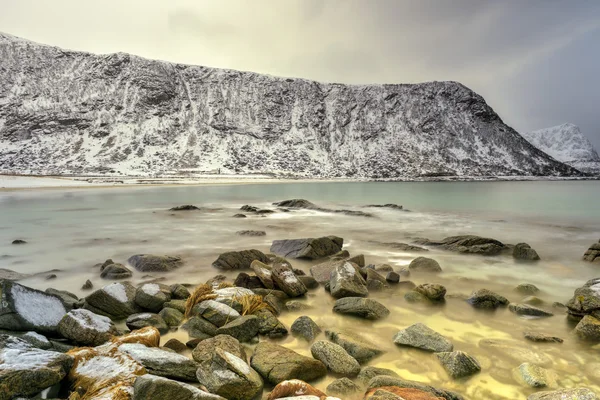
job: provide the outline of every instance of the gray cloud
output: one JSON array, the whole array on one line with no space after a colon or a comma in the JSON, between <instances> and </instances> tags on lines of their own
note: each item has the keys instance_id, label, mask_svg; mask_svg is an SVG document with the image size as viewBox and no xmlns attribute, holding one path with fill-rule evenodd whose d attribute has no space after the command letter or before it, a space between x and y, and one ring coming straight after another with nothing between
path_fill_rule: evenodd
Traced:
<instances>
[{"instance_id":1,"label":"gray cloud","mask_svg":"<svg viewBox=\"0 0 600 400\"><path fill-rule=\"evenodd\" d=\"M66 0L47 2L32 0L0 0L0 27L7 32L37 41L73 49L104 53L122 51L157 59L346 83L392 83L434 80L458 80L482 94L507 123L519 130L529 130L566 122L578 124L600 149L600 116L596 110L600 100L600 51L600 0L565 1L561 0L451 0L368 0L222 0L217 2L193 0L133 0L125 2L110 0L95 3Z\"/></svg>"}]
</instances>

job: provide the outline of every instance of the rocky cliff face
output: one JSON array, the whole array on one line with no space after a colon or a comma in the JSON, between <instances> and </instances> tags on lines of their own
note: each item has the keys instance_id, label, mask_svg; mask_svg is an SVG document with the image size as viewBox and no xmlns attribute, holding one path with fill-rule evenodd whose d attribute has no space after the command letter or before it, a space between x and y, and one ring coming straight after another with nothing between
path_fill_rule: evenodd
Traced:
<instances>
[{"instance_id":1,"label":"rocky cliff face","mask_svg":"<svg viewBox=\"0 0 600 400\"><path fill-rule=\"evenodd\" d=\"M301 79L281 78L251 73L161 62L125 54L95 55L47 46L0 34L0 171L26 173L115 173L141 175L187 170L209 171L221 168L221 172L269 172L302 176L386 178L416 177L426 175L482 176L487 175L577 175L577 171L551 158L531 145L502 121L480 96L459 83L451 82L359 86L321 83Z\"/></svg>"},{"instance_id":2,"label":"rocky cliff face","mask_svg":"<svg viewBox=\"0 0 600 400\"><path fill-rule=\"evenodd\" d=\"M530 132L523 134L523 137L536 147L558 160L585 172L600 173L600 157L589 140L581 132L579 127L570 123Z\"/></svg>"}]
</instances>

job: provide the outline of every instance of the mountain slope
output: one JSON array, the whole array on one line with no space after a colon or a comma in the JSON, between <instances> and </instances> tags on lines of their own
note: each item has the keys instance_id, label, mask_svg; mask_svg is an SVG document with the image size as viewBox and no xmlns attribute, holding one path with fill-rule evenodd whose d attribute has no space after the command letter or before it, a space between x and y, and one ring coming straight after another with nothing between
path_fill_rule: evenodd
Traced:
<instances>
[{"instance_id":1,"label":"mountain slope","mask_svg":"<svg viewBox=\"0 0 600 400\"><path fill-rule=\"evenodd\" d=\"M589 140L581 132L579 127L573 124L567 123L566 124L524 133L523 137L536 147L558 160L583 171L592 172L600 172L600 157Z\"/></svg>"},{"instance_id":2,"label":"mountain slope","mask_svg":"<svg viewBox=\"0 0 600 400\"><path fill-rule=\"evenodd\" d=\"M150 60L126 54L97 55L63 50L0 34L0 170L25 173L87 173L110 172L144 175L189 169L208 171L220 168L222 172L270 172L302 176L396 178L443 174L465 176L504 175L578 175L578 171L556 161L531 145L504 123L480 96L459 83L449 82L360 86L324 83Z\"/></svg>"}]
</instances>

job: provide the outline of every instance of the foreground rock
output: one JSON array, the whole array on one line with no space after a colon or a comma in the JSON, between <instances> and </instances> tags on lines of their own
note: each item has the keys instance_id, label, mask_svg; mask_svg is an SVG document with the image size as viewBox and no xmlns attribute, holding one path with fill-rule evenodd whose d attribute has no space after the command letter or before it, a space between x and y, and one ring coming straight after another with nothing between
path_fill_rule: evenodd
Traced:
<instances>
[{"instance_id":1,"label":"foreground rock","mask_svg":"<svg viewBox=\"0 0 600 400\"><path fill-rule=\"evenodd\" d=\"M135 302L136 288L126 282L119 282L117 283L112 283L92 293L85 298L84 308L89 310L97 314L104 315L116 320L125 318L130 315L142 311Z\"/></svg>"},{"instance_id":2,"label":"foreground rock","mask_svg":"<svg viewBox=\"0 0 600 400\"><path fill-rule=\"evenodd\" d=\"M521 261L537 261L541 259L538 254L535 250L531 248L529 244L525 243L519 243L514 246L512 255L514 259Z\"/></svg>"},{"instance_id":3,"label":"foreground rock","mask_svg":"<svg viewBox=\"0 0 600 400\"><path fill-rule=\"evenodd\" d=\"M203 318L195 316L189 319L186 323L181 326L181 329L187 331L189 336L192 338L203 339L207 339L215 336L217 331L218 327Z\"/></svg>"},{"instance_id":4,"label":"foreground rock","mask_svg":"<svg viewBox=\"0 0 600 400\"><path fill-rule=\"evenodd\" d=\"M119 346L120 351L127 354L146 368L150 373L168 378L192 382L196 382L196 371L200 365L187 357L176 353L153 347L148 347L142 344L136 343L126 343Z\"/></svg>"},{"instance_id":5,"label":"foreground rock","mask_svg":"<svg viewBox=\"0 0 600 400\"><path fill-rule=\"evenodd\" d=\"M336 374L352 377L356 376L360 371L360 366L358 362L344 350L344 348L334 343L323 341L316 341L311 347L311 352L314 358L322 362L326 366L328 370Z\"/></svg>"},{"instance_id":6,"label":"foreground rock","mask_svg":"<svg viewBox=\"0 0 600 400\"><path fill-rule=\"evenodd\" d=\"M390 312L384 305L375 300L361 297L347 297L336 300L332 311L343 314L351 315L371 320L376 320L384 318L388 316Z\"/></svg>"},{"instance_id":7,"label":"foreground rock","mask_svg":"<svg viewBox=\"0 0 600 400\"><path fill-rule=\"evenodd\" d=\"M574 295L567 304L568 313L574 318L579 319L586 315L591 315L597 318L600 317L600 278L596 278L586 282L583 286L575 290Z\"/></svg>"},{"instance_id":8,"label":"foreground rock","mask_svg":"<svg viewBox=\"0 0 600 400\"><path fill-rule=\"evenodd\" d=\"M436 353L437 357L450 376L455 379L466 377L477 373L482 369L476 359L461 351L455 351L453 352L444 352Z\"/></svg>"},{"instance_id":9,"label":"foreground rock","mask_svg":"<svg viewBox=\"0 0 600 400\"><path fill-rule=\"evenodd\" d=\"M177 400L181 399L192 400L227 400L220 396L203 391L191 385L174 381L169 379L149 374L145 374L136 378L134 385L134 391L133 400Z\"/></svg>"},{"instance_id":10,"label":"foreground rock","mask_svg":"<svg viewBox=\"0 0 600 400\"><path fill-rule=\"evenodd\" d=\"M395 344L405 346L413 347L432 352L450 352L454 349L452 343L443 336L421 323L418 323L400 331L395 335L393 340Z\"/></svg>"},{"instance_id":11,"label":"foreground rock","mask_svg":"<svg viewBox=\"0 0 600 400\"><path fill-rule=\"evenodd\" d=\"M362 277L356 264L349 262L344 262L344 263L335 267L331 274L330 285L330 292L332 296L336 298L353 297L364 297L368 296L368 290L366 286L366 282L363 277Z\"/></svg>"},{"instance_id":12,"label":"foreground rock","mask_svg":"<svg viewBox=\"0 0 600 400\"><path fill-rule=\"evenodd\" d=\"M253 400L263 389L263 382L259 374L246 363L246 361L218 347L212 355L212 358L198 368L197 373L197 380L211 392L219 395L229 400Z\"/></svg>"},{"instance_id":13,"label":"foreground rock","mask_svg":"<svg viewBox=\"0 0 600 400\"><path fill-rule=\"evenodd\" d=\"M260 280L264 287L268 289L275 289L275 284L273 280L272 274L271 267L260 261L256 260L251 263L251 268L252 270Z\"/></svg>"},{"instance_id":14,"label":"foreground rock","mask_svg":"<svg viewBox=\"0 0 600 400\"><path fill-rule=\"evenodd\" d=\"M439 247L449 251L467 254L475 254L491 256L500 254L502 251L507 250L507 246L498 240L472 235L462 235L460 236L447 237L440 241L431 241L426 239L415 241L419 244L435 247Z\"/></svg>"},{"instance_id":15,"label":"foreground rock","mask_svg":"<svg viewBox=\"0 0 600 400\"><path fill-rule=\"evenodd\" d=\"M591 245L589 249L584 253L583 260L588 262L599 263L600 263L600 239L599 241Z\"/></svg>"},{"instance_id":16,"label":"foreground rock","mask_svg":"<svg viewBox=\"0 0 600 400\"><path fill-rule=\"evenodd\" d=\"M552 313L544 310L527 304L517 304L513 303L509 305L509 310L513 313L523 316L540 317L549 317L555 315Z\"/></svg>"},{"instance_id":17,"label":"foreground rock","mask_svg":"<svg viewBox=\"0 0 600 400\"><path fill-rule=\"evenodd\" d=\"M324 377L327 373L327 367L320 361L310 357L303 356L287 348L268 342L260 342L256 347L251 360L251 366L268 382L272 384L277 384L284 381L292 379L298 379L309 382Z\"/></svg>"},{"instance_id":18,"label":"foreground rock","mask_svg":"<svg viewBox=\"0 0 600 400\"><path fill-rule=\"evenodd\" d=\"M234 251L223 253L212 263L212 266L218 269L227 270L249 269L253 261L257 260L263 263L268 263L269 259L265 254L258 250L252 249L250 250Z\"/></svg>"},{"instance_id":19,"label":"foreground rock","mask_svg":"<svg viewBox=\"0 0 600 400\"><path fill-rule=\"evenodd\" d=\"M442 272L442 269L437 261L433 259L425 257L418 257L412 261L409 265L409 271L416 272L437 273Z\"/></svg>"},{"instance_id":20,"label":"foreground rock","mask_svg":"<svg viewBox=\"0 0 600 400\"><path fill-rule=\"evenodd\" d=\"M145 254L131 256L128 260L129 264L138 271L143 272L168 272L178 268L184 264L180 257L150 255L146 254Z\"/></svg>"},{"instance_id":21,"label":"foreground rock","mask_svg":"<svg viewBox=\"0 0 600 400\"><path fill-rule=\"evenodd\" d=\"M476 308L487 309L494 309L507 306L509 303L508 299L496 293L486 289L481 289L472 293L467 300L467 302Z\"/></svg>"},{"instance_id":22,"label":"foreground rock","mask_svg":"<svg viewBox=\"0 0 600 400\"><path fill-rule=\"evenodd\" d=\"M432 400L439 400L436 398L442 398L448 400L463 400L462 396L453 392L437 388L418 382L406 380L390 376L381 375L373 378L369 381L368 389L373 389L390 387L394 387L408 389L413 389L431 394L435 396ZM422 397L416 397L416 399L421 399L430 400ZM406 398L411 400L410 392Z\"/></svg>"},{"instance_id":23,"label":"foreground rock","mask_svg":"<svg viewBox=\"0 0 600 400\"><path fill-rule=\"evenodd\" d=\"M241 316L240 313L228 305L214 300L205 300L195 306L192 310L192 315L200 316L218 327L224 326L228 323L233 321Z\"/></svg>"},{"instance_id":24,"label":"foreground rock","mask_svg":"<svg viewBox=\"0 0 600 400\"><path fill-rule=\"evenodd\" d=\"M0 303L0 329L16 331L32 331L53 334L57 333L59 323L67 311L60 297L49 294L6 280L0 281L0 294L2 297Z\"/></svg>"},{"instance_id":25,"label":"foreground rock","mask_svg":"<svg viewBox=\"0 0 600 400\"><path fill-rule=\"evenodd\" d=\"M61 335L79 345L84 346L98 346L110 340L113 335L117 334L117 330L110 318L98 315L88 310L81 309L71 311L62 318L58 325L58 330Z\"/></svg>"},{"instance_id":26,"label":"foreground rock","mask_svg":"<svg viewBox=\"0 0 600 400\"><path fill-rule=\"evenodd\" d=\"M375 358L384 353L384 351L374 344L378 339L374 337L369 337L362 333L354 332L328 329L325 332L326 337L332 342L342 347L346 352L360 363L365 363Z\"/></svg>"},{"instance_id":27,"label":"foreground rock","mask_svg":"<svg viewBox=\"0 0 600 400\"><path fill-rule=\"evenodd\" d=\"M270 251L285 258L296 258L317 259L326 257L337 253L342 250L343 239L335 236L329 236L318 238L297 239L279 240L273 241Z\"/></svg>"},{"instance_id":28,"label":"foreground rock","mask_svg":"<svg viewBox=\"0 0 600 400\"><path fill-rule=\"evenodd\" d=\"M538 392L531 395L526 400L598 400L598 398L594 392L589 389L585 388L577 388L575 389L566 389L554 391L548 391Z\"/></svg>"},{"instance_id":29,"label":"foreground rock","mask_svg":"<svg viewBox=\"0 0 600 400\"><path fill-rule=\"evenodd\" d=\"M322 263L314 265L310 269L310 273L312 276L318 283L323 284L330 281L331 277L331 274L336 267L344 264L347 260L346 258L339 260L340 259L327 260Z\"/></svg>"},{"instance_id":30,"label":"foreground rock","mask_svg":"<svg viewBox=\"0 0 600 400\"><path fill-rule=\"evenodd\" d=\"M600 342L600 320L590 315L587 315L581 319L575 328L575 332L578 337L584 340L589 341L596 342Z\"/></svg>"},{"instance_id":31,"label":"foreground rock","mask_svg":"<svg viewBox=\"0 0 600 400\"><path fill-rule=\"evenodd\" d=\"M0 335L0 399L14 399L24 396L34 396L43 390L60 382L70 370L73 364L73 358L66 354L36 349L27 342L18 338L6 335Z\"/></svg>"}]
</instances>

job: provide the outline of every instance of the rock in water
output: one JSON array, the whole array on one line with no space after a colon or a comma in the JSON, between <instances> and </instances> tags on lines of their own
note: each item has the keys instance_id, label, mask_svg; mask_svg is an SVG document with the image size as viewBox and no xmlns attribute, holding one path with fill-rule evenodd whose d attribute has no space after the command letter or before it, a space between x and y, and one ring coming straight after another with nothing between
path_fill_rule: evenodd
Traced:
<instances>
[{"instance_id":1,"label":"rock in water","mask_svg":"<svg viewBox=\"0 0 600 400\"><path fill-rule=\"evenodd\" d=\"M437 273L442 272L442 269L437 261L433 259L425 257L418 257L412 261L409 265L409 271L416 271L420 272L433 273Z\"/></svg>"},{"instance_id":2,"label":"rock in water","mask_svg":"<svg viewBox=\"0 0 600 400\"><path fill-rule=\"evenodd\" d=\"M452 378L457 379L473 375L481 370L481 367L476 359L461 351L456 351L452 352L444 352L436 353L436 355L448 373Z\"/></svg>"},{"instance_id":3,"label":"rock in water","mask_svg":"<svg viewBox=\"0 0 600 400\"><path fill-rule=\"evenodd\" d=\"M187 331L189 336L193 338L204 339L210 338L216 335L218 327L201 317L196 316L187 320L187 322L181 326L181 329Z\"/></svg>"},{"instance_id":4,"label":"rock in water","mask_svg":"<svg viewBox=\"0 0 600 400\"><path fill-rule=\"evenodd\" d=\"M361 275L356 264L349 262L344 262L344 263L335 267L331 274L330 287L330 292L332 296L336 298L351 297L364 297L368 296L368 290L366 286L366 282Z\"/></svg>"},{"instance_id":5,"label":"rock in water","mask_svg":"<svg viewBox=\"0 0 600 400\"><path fill-rule=\"evenodd\" d=\"M549 366L553 364L553 362L551 358L545 354L537 351L530 346L524 343L511 341L512 340L486 339L479 340L479 347L497 353L503 357L510 359L511 361L519 364L525 362L541 366Z\"/></svg>"},{"instance_id":6,"label":"rock in water","mask_svg":"<svg viewBox=\"0 0 600 400\"><path fill-rule=\"evenodd\" d=\"M591 315L595 317L600 317L600 278L596 278L586 282L583 286L575 290L574 295L567 304L568 313L575 318L581 318L586 315Z\"/></svg>"},{"instance_id":7,"label":"rock in water","mask_svg":"<svg viewBox=\"0 0 600 400\"><path fill-rule=\"evenodd\" d=\"M141 311L139 307L135 304L136 288L126 282L114 282L92 293L86 297L83 308L88 309L94 313L111 317L113 319L121 319L126 318L130 315Z\"/></svg>"},{"instance_id":8,"label":"rock in water","mask_svg":"<svg viewBox=\"0 0 600 400\"><path fill-rule=\"evenodd\" d=\"M224 350L217 348L213 354L212 358L209 362L200 366L197 371L197 380L211 392L224 397L229 400L253 400L263 389L263 382L259 374L253 369L243 360Z\"/></svg>"},{"instance_id":9,"label":"rock in water","mask_svg":"<svg viewBox=\"0 0 600 400\"><path fill-rule=\"evenodd\" d=\"M361 369L361 371L357 377L357 379L363 386L367 386L371 379L377 376L389 376L399 378L398 374L394 371L389 369L370 366L366 366Z\"/></svg>"},{"instance_id":10,"label":"rock in water","mask_svg":"<svg viewBox=\"0 0 600 400\"><path fill-rule=\"evenodd\" d=\"M288 331L286 327L277 318L270 310L266 309L261 309L253 314L258 317L259 321L259 334L268 336L271 338L279 338L287 335Z\"/></svg>"},{"instance_id":11,"label":"rock in water","mask_svg":"<svg viewBox=\"0 0 600 400\"><path fill-rule=\"evenodd\" d=\"M223 253L212 263L212 266L218 269L226 270L249 269L253 261L257 260L263 263L268 263L269 259L265 254L258 250L251 250L235 251Z\"/></svg>"},{"instance_id":12,"label":"rock in water","mask_svg":"<svg viewBox=\"0 0 600 400\"><path fill-rule=\"evenodd\" d=\"M58 325L58 331L64 337L82 346L98 346L110 340L118 332L110 318L98 315L88 310L82 309L77 309L71 311L62 318Z\"/></svg>"},{"instance_id":13,"label":"rock in water","mask_svg":"<svg viewBox=\"0 0 600 400\"><path fill-rule=\"evenodd\" d=\"M538 254L535 250L531 248L529 244L525 243L518 243L514 248L512 253L513 257L517 260L524 261L537 261L541 259Z\"/></svg>"},{"instance_id":14,"label":"rock in water","mask_svg":"<svg viewBox=\"0 0 600 400\"><path fill-rule=\"evenodd\" d=\"M0 328L15 331L31 331L53 334L57 333L59 323L67 311L60 298L4 279L0 284Z\"/></svg>"},{"instance_id":15,"label":"rock in water","mask_svg":"<svg viewBox=\"0 0 600 400\"><path fill-rule=\"evenodd\" d=\"M443 300L446 293L446 289L444 286L437 284L431 284L425 283L427 284L422 284L414 288L414 292L415 291L421 294L426 297L430 300L435 301L439 301Z\"/></svg>"},{"instance_id":16,"label":"rock in water","mask_svg":"<svg viewBox=\"0 0 600 400\"><path fill-rule=\"evenodd\" d=\"M526 400L598 400L598 398L594 392L589 389L585 388L577 388L575 389L565 389L554 391L548 391L538 392L531 395Z\"/></svg>"},{"instance_id":17,"label":"rock in water","mask_svg":"<svg viewBox=\"0 0 600 400\"><path fill-rule=\"evenodd\" d=\"M584 340L596 342L600 342L600 320L590 315L586 315L579 322L575 328L575 332L579 338Z\"/></svg>"},{"instance_id":18,"label":"rock in water","mask_svg":"<svg viewBox=\"0 0 600 400\"><path fill-rule=\"evenodd\" d=\"M521 382L531 387L538 388L551 387L556 385L556 374L550 371L536 365L527 363L522 363L519 367L515 369L514 373L516 380Z\"/></svg>"},{"instance_id":19,"label":"rock in water","mask_svg":"<svg viewBox=\"0 0 600 400\"><path fill-rule=\"evenodd\" d=\"M184 315L179 311L173 308L163 308L158 314L165 322L169 327L176 327L180 325L184 319Z\"/></svg>"},{"instance_id":20,"label":"rock in water","mask_svg":"<svg viewBox=\"0 0 600 400\"><path fill-rule=\"evenodd\" d=\"M333 310L335 312L352 315L371 320L376 320L387 317L390 312L384 305L375 300L366 298L356 297L347 297L336 300Z\"/></svg>"},{"instance_id":21,"label":"rock in water","mask_svg":"<svg viewBox=\"0 0 600 400\"><path fill-rule=\"evenodd\" d=\"M180 300L184 300L188 299L191 295L191 294L187 288L183 285L179 284L174 284L170 286L171 292L171 297L174 299Z\"/></svg>"},{"instance_id":22,"label":"rock in water","mask_svg":"<svg viewBox=\"0 0 600 400\"><path fill-rule=\"evenodd\" d=\"M452 352L453 346L451 342L438 333L421 323L417 323L405 329L400 331L395 335L393 340L395 344L400 345L418 348L424 350L434 352Z\"/></svg>"},{"instance_id":23,"label":"rock in water","mask_svg":"<svg viewBox=\"0 0 600 400\"><path fill-rule=\"evenodd\" d=\"M553 336L540 333L532 332L524 332L524 335L525 339L535 342L559 343L563 343L564 340L558 337Z\"/></svg>"},{"instance_id":24,"label":"rock in water","mask_svg":"<svg viewBox=\"0 0 600 400\"><path fill-rule=\"evenodd\" d=\"M73 358L68 355L51 351L46 351L34 348L27 342L18 338L6 335L0 335L0 399L15 399L24 396L34 396L43 390L60 382L70 370L73 364Z\"/></svg>"},{"instance_id":25,"label":"rock in water","mask_svg":"<svg viewBox=\"0 0 600 400\"><path fill-rule=\"evenodd\" d=\"M165 378L149 374L145 374L136 378L134 385L134 392L132 400L174 400L178 399L195 400L227 400L220 396L203 391L191 385L175 381Z\"/></svg>"},{"instance_id":26,"label":"rock in water","mask_svg":"<svg viewBox=\"0 0 600 400\"><path fill-rule=\"evenodd\" d=\"M540 292L539 288L532 284L526 283L522 283L524 284L520 284L514 289L521 294L526 295L532 295L536 294Z\"/></svg>"},{"instance_id":27,"label":"rock in water","mask_svg":"<svg viewBox=\"0 0 600 400\"><path fill-rule=\"evenodd\" d=\"M176 206L169 209L169 211L193 211L200 210L200 208L196 206L192 205L182 205L180 206Z\"/></svg>"},{"instance_id":28,"label":"rock in water","mask_svg":"<svg viewBox=\"0 0 600 400\"><path fill-rule=\"evenodd\" d=\"M384 353L385 352L374 344L378 339L374 337L370 337L365 334L361 334L357 332L343 331L329 329L325 331L326 337L332 342L341 346L350 355L360 363L365 363L375 358Z\"/></svg>"},{"instance_id":29,"label":"rock in water","mask_svg":"<svg viewBox=\"0 0 600 400\"><path fill-rule=\"evenodd\" d=\"M267 232L263 231L249 230L240 230L242 231L237 231L236 234L240 236L245 236L256 237L265 236Z\"/></svg>"},{"instance_id":30,"label":"rock in water","mask_svg":"<svg viewBox=\"0 0 600 400\"><path fill-rule=\"evenodd\" d=\"M196 371L199 365L194 361L183 355L153 347L148 347L142 344L136 343L127 343L121 344L118 348L121 352L125 353L144 366L150 373L164 377L169 378L192 382L196 382Z\"/></svg>"},{"instance_id":31,"label":"rock in water","mask_svg":"<svg viewBox=\"0 0 600 400\"><path fill-rule=\"evenodd\" d=\"M584 253L583 260L588 262L599 263L600 263L600 240L596 243L592 244L588 250Z\"/></svg>"},{"instance_id":32,"label":"rock in water","mask_svg":"<svg viewBox=\"0 0 600 400\"><path fill-rule=\"evenodd\" d=\"M31 275L19 273L15 271L8 269L4 268L0 268L0 280L4 280L17 281L28 277Z\"/></svg>"},{"instance_id":33,"label":"rock in water","mask_svg":"<svg viewBox=\"0 0 600 400\"><path fill-rule=\"evenodd\" d=\"M356 376L360 371L360 366L356 359L349 355L344 348L334 343L323 341L316 341L311 347L311 353L315 359L316 359L324 363L328 370L336 374L352 377Z\"/></svg>"},{"instance_id":34,"label":"rock in water","mask_svg":"<svg viewBox=\"0 0 600 400\"><path fill-rule=\"evenodd\" d=\"M251 365L268 383L275 384L291 379L297 379L309 382L324 377L327 373L327 368L322 362L311 357L303 356L293 351L282 346L267 342L261 342L257 345L251 360Z\"/></svg>"},{"instance_id":35,"label":"rock in water","mask_svg":"<svg viewBox=\"0 0 600 400\"><path fill-rule=\"evenodd\" d=\"M342 265L348 261L345 258L341 260L336 259L332 260L328 260L322 263L314 265L310 269L310 273L318 283L323 284L330 281L332 271L338 266Z\"/></svg>"},{"instance_id":36,"label":"rock in water","mask_svg":"<svg viewBox=\"0 0 600 400\"><path fill-rule=\"evenodd\" d=\"M291 327L291 331L295 336L299 336L306 340L310 342L314 340L321 331L320 327L308 316L301 316L294 321Z\"/></svg>"},{"instance_id":37,"label":"rock in water","mask_svg":"<svg viewBox=\"0 0 600 400\"><path fill-rule=\"evenodd\" d=\"M340 396L340 398L354 395L360 392L361 388L348 378L344 377L343 378L337 379L329 384L326 389L327 394L331 396Z\"/></svg>"},{"instance_id":38,"label":"rock in water","mask_svg":"<svg viewBox=\"0 0 600 400\"><path fill-rule=\"evenodd\" d=\"M121 264L117 263L113 263L106 265L102 265L101 270L101 275L100 273L101 278L109 280L113 280L126 279L132 277L132 273L130 269Z\"/></svg>"},{"instance_id":39,"label":"rock in water","mask_svg":"<svg viewBox=\"0 0 600 400\"><path fill-rule=\"evenodd\" d=\"M329 236L318 238L297 239L279 240L273 241L270 251L285 258L298 258L317 259L326 257L337 253L342 250L343 239L335 236Z\"/></svg>"},{"instance_id":40,"label":"rock in water","mask_svg":"<svg viewBox=\"0 0 600 400\"><path fill-rule=\"evenodd\" d=\"M461 235L459 236L448 237L438 242L434 241L424 240L417 241L418 244L440 247L446 250L466 254L476 254L489 256L498 255L508 247L498 240L472 235Z\"/></svg>"},{"instance_id":41,"label":"rock in water","mask_svg":"<svg viewBox=\"0 0 600 400\"><path fill-rule=\"evenodd\" d=\"M180 267L183 263L180 257L148 255L149 254L133 255L128 259L128 263L138 271L143 272L168 272Z\"/></svg>"},{"instance_id":42,"label":"rock in water","mask_svg":"<svg viewBox=\"0 0 600 400\"><path fill-rule=\"evenodd\" d=\"M489 309L495 309L499 307L506 307L509 303L508 299L496 293L486 289L481 289L472 293L467 300L467 302L476 308Z\"/></svg>"},{"instance_id":43,"label":"rock in water","mask_svg":"<svg viewBox=\"0 0 600 400\"><path fill-rule=\"evenodd\" d=\"M555 315L552 313L533 306L526 304L520 304L510 303L509 306L509 310L514 313L518 315L524 316L545 317L549 317Z\"/></svg>"},{"instance_id":44,"label":"rock in water","mask_svg":"<svg viewBox=\"0 0 600 400\"><path fill-rule=\"evenodd\" d=\"M291 267L283 264L277 264L273 266L272 273L272 278L275 284L284 292L291 297L296 297L304 295L307 291L307 289L294 273Z\"/></svg>"}]
</instances>

